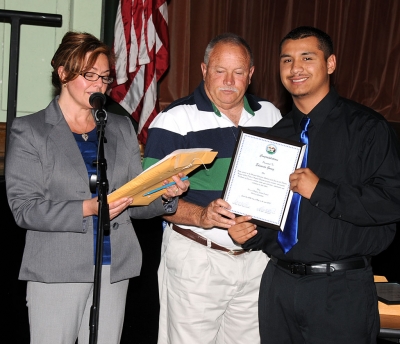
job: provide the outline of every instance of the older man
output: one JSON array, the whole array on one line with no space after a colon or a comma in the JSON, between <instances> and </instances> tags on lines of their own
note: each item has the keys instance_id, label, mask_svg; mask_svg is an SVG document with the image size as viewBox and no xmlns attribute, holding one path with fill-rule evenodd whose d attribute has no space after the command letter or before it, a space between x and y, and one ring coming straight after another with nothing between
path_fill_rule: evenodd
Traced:
<instances>
[{"instance_id":1,"label":"older man","mask_svg":"<svg viewBox=\"0 0 400 344\"><path fill-rule=\"evenodd\" d=\"M281 118L280 111L267 101L246 93L254 71L252 51L246 41L234 34L228 33L216 37L208 44L201 68L204 80L192 94L173 103L151 123L145 153L145 168L177 149L204 147L218 151L217 159L212 165L203 168L190 175L191 188L180 201L175 215L166 217L169 224L165 230L163 238L162 259L159 270L160 310L159 343L190 344L222 343L237 344L260 342L258 326L257 303L260 279L268 258L261 252L244 250L229 237L226 229L239 222L229 210L230 205L220 198L232 156L241 128L247 128L264 133Z\"/></svg>"}]
</instances>

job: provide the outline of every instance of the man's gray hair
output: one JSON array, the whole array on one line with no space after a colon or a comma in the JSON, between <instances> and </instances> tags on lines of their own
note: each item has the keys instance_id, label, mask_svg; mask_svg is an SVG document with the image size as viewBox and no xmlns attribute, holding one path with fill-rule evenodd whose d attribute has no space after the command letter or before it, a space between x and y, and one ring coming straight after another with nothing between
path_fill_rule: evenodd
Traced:
<instances>
[{"instance_id":1,"label":"man's gray hair","mask_svg":"<svg viewBox=\"0 0 400 344\"><path fill-rule=\"evenodd\" d=\"M235 45L244 47L247 52L250 59L250 67L252 67L254 63L254 57L251 49L248 43L241 37L233 33L224 33L217 36L210 41L205 51L204 59L204 63L208 66L210 55L215 46L219 43L227 43Z\"/></svg>"}]
</instances>

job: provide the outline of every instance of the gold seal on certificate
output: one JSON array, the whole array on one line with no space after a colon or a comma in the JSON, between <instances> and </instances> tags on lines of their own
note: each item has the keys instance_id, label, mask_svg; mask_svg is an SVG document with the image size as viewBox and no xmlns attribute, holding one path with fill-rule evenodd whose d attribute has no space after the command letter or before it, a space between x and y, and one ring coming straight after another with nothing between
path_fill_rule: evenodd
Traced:
<instances>
[{"instance_id":1,"label":"gold seal on certificate","mask_svg":"<svg viewBox=\"0 0 400 344\"><path fill-rule=\"evenodd\" d=\"M231 205L231 211L237 215L252 215L252 222L259 225L283 231L293 193L290 189L289 176L295 169L300 167L304 154L306 146L302 143L262 134L243 128L237 143L223 191L223 199Z\"/></svg>"}]
</instances>

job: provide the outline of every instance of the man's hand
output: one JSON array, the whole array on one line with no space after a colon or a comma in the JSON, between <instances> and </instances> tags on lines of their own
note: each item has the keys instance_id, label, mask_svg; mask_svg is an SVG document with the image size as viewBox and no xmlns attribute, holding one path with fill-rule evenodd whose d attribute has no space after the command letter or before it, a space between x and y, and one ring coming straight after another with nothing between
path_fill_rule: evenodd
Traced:
<instances>
[{"instance_id":1,"label":"man's hand","mask_svg":"<svg viewBox=\"0 0 400 344\"><path fill-rule=\"evenodd\" d=\"M190 184L189 180L182 181L181 178L182 178L186 175L183 173L179 173L179 174L172 176L172 178L175 183L175 184L165 189L165 193L162 195L166 198L170 198L182 195L182 194L188 190ZM163 181L164 186L165 185L169 183L169 182L170 181L167 180Z\"/></svg>"},{"instance_id":2,"label":"man's hand","mask_svg":"<svg viewBox=\"0 0 400 344\"><path fill-rule=\"evenodd\" d=\"M313 173L309 168L298 168L289 176L290 188L293 192L298 192L303 198L310 199L313 192L319 180L318 176Z\"/></svg>"},{"instance_id":3,"label":"man's hand","mask_svg":"<svg viewBox=\"0 0 400 344\"><path fill-rule=\"evenodd\" d=\"M247 221L251 220L251 216L241 216L236 218L236 224L232 226L228 229L228 232L232 239L234 241L239 244L243 244L244 243L248 240L253 237L257 234L256 225Z\"/></svg>"},{"instance_id":4,"label":"man's hand","mask_svg":"<svg viewBox=\"0 0 400 344\"><path fill-rule=\"evenodd\" d=\"M199 222L198 226L205 229L215 227L228 228L235 224L235 215L228 210L231 208L227 202L222 199L218 199L211 202L207 207L203 208L200 214Z\"/></svg>"}]
</instances>

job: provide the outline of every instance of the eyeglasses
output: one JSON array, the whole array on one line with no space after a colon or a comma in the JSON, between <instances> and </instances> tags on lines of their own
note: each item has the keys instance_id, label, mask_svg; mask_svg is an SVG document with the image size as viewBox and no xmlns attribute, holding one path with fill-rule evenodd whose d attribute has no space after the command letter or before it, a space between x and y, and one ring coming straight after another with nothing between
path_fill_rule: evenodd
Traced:
<instances>
[{"instance_id":1,"label":"eyeglasses","mask_svg":"<svg viewBox=\"0 0 400 344\"><path fill-rule=\"evenodd\" d=\"M113 77L97 75L99 74L92 72L86 72L79 75L82 75L86 80L91 81L96 81L100 78L101 78L103 83L106 84L110 84L114 81Z\"/></svg>"}]
</instances>

